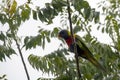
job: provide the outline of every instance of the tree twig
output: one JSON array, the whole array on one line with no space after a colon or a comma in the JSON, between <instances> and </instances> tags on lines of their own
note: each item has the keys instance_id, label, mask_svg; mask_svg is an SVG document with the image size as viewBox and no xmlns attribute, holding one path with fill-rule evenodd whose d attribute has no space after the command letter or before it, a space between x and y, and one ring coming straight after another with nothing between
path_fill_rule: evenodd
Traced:
<instances>
[{"instance_id":1,"label":"tree twig","mask_svg":"<svg viewBox=\"0 0 120 80\"><path fill-rule=\"evenodd\" d=\"M78 79L81 80L81 75L80 71L79 62L78 56L76 43L75 39L73 35L72 23L70 10L70 5L69 0L67 0L68 6L67 10L68 8L68 17L70 26L70 30L71 34L74 44L74 50L76 62L78 74Z\"/></svg>"},{"instance_id":2,"label":"tree twig","mask_svg":"<svg viewBox=\"0 0 120 80\"><path fill-rule=\"evenodd\" d=\"M15 36L14 37L14 41L16 42L17 48L19 52L21 58L24 68L27 78L27 80L30 80L30 78L26 65L21 51L20 46ZM14 35L14 32L11 33Z\"/></svg>"}]
</instances>

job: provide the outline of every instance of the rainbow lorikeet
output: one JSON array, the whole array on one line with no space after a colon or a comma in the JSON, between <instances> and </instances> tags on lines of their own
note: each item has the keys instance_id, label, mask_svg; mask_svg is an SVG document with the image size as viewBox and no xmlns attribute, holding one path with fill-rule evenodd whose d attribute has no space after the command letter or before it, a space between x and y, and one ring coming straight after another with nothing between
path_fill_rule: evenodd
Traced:
<instances>
[{"instance_id":1,"label":"rainbow lorikeet","mask_svg":"<svg viewBox=\"0 0 120 80\"><path fill-rule=\"evenodd\" d=\"M77 35L73 35L73 36L75 39L77 50L78 58L79 56L89 61L98 68L106 72L105 68L95 59L93 55L89 49L83 41L81 37ZM73 52L74 52L74 43L71 35L69 31L67 30L61 30L58 35L59 37L63 38L66 42L68 46L70 51Z\"/></svg>"}]
</instances>

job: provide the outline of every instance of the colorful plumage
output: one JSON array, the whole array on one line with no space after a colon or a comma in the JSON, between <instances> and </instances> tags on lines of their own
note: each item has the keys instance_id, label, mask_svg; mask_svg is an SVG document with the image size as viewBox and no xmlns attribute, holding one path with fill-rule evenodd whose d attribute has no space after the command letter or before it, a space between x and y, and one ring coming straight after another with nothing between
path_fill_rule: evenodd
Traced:
<instances>
[{"instance_id":1,"label":"colorful plumage","mask_svg":"<svg viewBox=\"0 0 120 80\"><path fill-rule=\"evenodd\" d=\"M77 50L78 56L79 56L89 61L98 68L104 71L106 71L104 67L96 60L91 52L88 48L84 43L81 37L77 35L73 35L75 39L76 43ZM74 44L72 38L72 37L69 31L65 30L61 30L58 35L59 37L63 38L66 42L68 46L70 51L73 52L74 52Z\"/></svg>"}]
</instances>

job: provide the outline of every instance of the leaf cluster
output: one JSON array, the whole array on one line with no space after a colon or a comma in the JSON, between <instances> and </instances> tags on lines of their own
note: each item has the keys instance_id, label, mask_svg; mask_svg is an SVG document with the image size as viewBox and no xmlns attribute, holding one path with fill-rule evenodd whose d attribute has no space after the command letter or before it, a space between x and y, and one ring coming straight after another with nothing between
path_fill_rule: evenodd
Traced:
<instances>
[{"instance_id":1,"label":"leaf cluster","mask_svg":"<svg viewBox=\"0 0 120 80\"><path fill-rule=\"evenodd\" d=\"M41 28L38 32L40 33L36 36L25 37L27 38L24 39L24 46L22 47L26 47L26 51L27 49L36 48L36 46L42 46L43 50L45 47L46 40L49 44L51 42L51 38L56 37L57 37L57 35L59 31L59 29L58 28L54 28L53 31L42 29Z\"/></svg>"},{"instance_id":2,"label":"leaf cluster","mask_svg":"<svg viewBox=\"0 0 120 80\"><path fill-rule=\"evenodd\" d=\"M45 3L45 8L41 8L41 10L38 6L37 9L38 10L32 10L33 14L33 19L38 20L38 17L40 21L45 22L48 24L50 24L54 22L51 20L55 19L53 18L59 14L59 12L63 12L63 7L67 6L67 3L63 0L54 0L50 3Z\"/></svg>"},{"instance_id":3,"label":"leaf cluster","mask_svg":"<svg viewBox=\"0 0 120 80\"><path fill-rule=\"evenodd\" d=\"M120 50L120 33L119 35L120 31L120 26L119 19L120 21L119 17L120 18L119 12L120 13L119 9L120 7L119 3L120 5L120 1L118 0L109 0L111 1L104 2L101 3L100 6L104 4L106 4L105 6L102 7L103 13L103 14L107 16L105 16L104 22L102 26L103 26L101 29L103 33L107 33L109 35L113 42L113 48L117 51L119 52ZM107 6L107 4L106 3L107 3L107 2L111 4L108 6ZM99 31L99 28L98 29Z\"/></svg>"},{"instance_id":4,"label":"leaf cluster","mask_svg":"<svg viewBox=\"0 0 120 80\"><path fill-rule=\"evenodd\" d=\"M99 22L99 12L95 11L95 9L90 7L89 3L86 1L85 0L74 0L74 1L72 1L72 5L74 8L75 9L75 12L78 12L79 14L77 15L78 17L76 17L76 15L75 14L73 19L75 19L79 17L83 19L87 22L87 21L93 21L94 20L95 23L98 23ZM73 23L74 23L74 20ZM83 17L83 18L82 17Z\"/></svg>"},{"instance_id":5,"label":"leaf cluster","mask_svg":"<svg viewBox=\"0 0 120 80\"><path fill-rule=\"evenodd\" d=\"M17 35L18 29L22 23L23 22L24 22L29 19L31 10L28 4L24 4L20 6L18 6L16 1L14 0L13 1L11 4L9 0L7 1L3 1L3 4L6 4L4 7L1 3L0 8L1 6L0 15L0 22L2 23L1 26L1 27L5 27L5 26L9 28L5 29L5 31L1 31L0 34L0 42L1 40L0 47L0 60L3 61L3 59L7 58L4 56L8 56L6 57L10 58L10 55L15 54L16 54L15 50L12 46L14 42L14 39L17 39L19 41L20 39Z\"/></svg>"},{"instance_id":6,"label":"leaf cluster","mask_svg":"<svg viewBox=\"0 0 120 80\"><path fill-rule=\"evenodd\" d=\"M75 60L71 60L69 59L67 60L66 54L69 54L66 49L59 49L49 54L44 56L45 57L39 57L35 55L31 54L28 59L31 65L38 70L40 70L44 73L46 73L54 75L56 78L57 79L63 79L67 78L65 79L70 79L70 80L74 78L76 75L75 76L76 72L75 69L75 65L73 61Z\"/></svg>"},{"instance_id":7,"label":"leaf cluster","mask_svg":"<svg viewBox=\"0 0 120 80\"><path fill-rule=\"evenodd\" d=\"M4 75L0 76L0 79L2 80L5 79L3 80L8 80L6 77L5 73Z\"/></svg>"},{"instance_id":8,"label":"leaf cluster","mask_svg":"<svg viewBox=\"0 0 120 80\"><path fill-rule=\"evenodd\" d=\"M12 41L11 43L12 39L9 37L11 37L10 34L6 34L6 36L2 31L0 34L0 42L1 40L0 49L0 61L2 61L6 59L6 57L10 58L10 55L15 54L16 54L15 50L12 48L11 47Z\"/></svg>"},{"instance_id":9,"label":"leaf cluster","mask_svg":"<svg viewBox=\"0 0 120 80\"><path fill-rule=\"evenodd\" d=\"M119 77L117 73L119 72L120 67L118 62L120 58L120 56L117 52L116 54L116 50L115 52L112 47L110 47L112 46L107 44L101 43L94 37L90 37L89 35L85 35L87 36L84 36L85 41L88 43L89 44L87 44L90 50L92 50L92 51L94 54L95 58L99 59L100 63L105 67L108 72L107 74L109 75L103 77L106 79L110 79L111 76L111 80L112 79L114 79L115 75L117 80L118 78ZM101 79L103 78L100 78L101 76L98 77ZM111 75L113 76L112 78Z\"/></svg>"}]
</instances>

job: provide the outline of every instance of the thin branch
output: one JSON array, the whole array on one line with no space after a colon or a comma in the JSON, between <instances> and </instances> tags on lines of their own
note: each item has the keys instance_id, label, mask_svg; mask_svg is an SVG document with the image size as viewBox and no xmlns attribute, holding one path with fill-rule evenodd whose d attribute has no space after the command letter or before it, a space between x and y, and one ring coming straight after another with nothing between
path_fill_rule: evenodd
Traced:
<instances>
[{"instance_id":1,"label":"thin branch","mask_svg":"<svg viewBox=\"0 0 120 80\"><path fill-rule=\"evenodd\" d=\"M79 62L78 56L76 43L75 39L73 35L72 23L70 10L70 5L69 0L67 0L68 6L68 17L70 26L70 30L73 41L75 43L74 48L74 50L76 62L78 74L78 79L80 80L81 79L81 75L80 71Z\"/></svg>"},{"instance_id":2,"label":"thin branch","mask_svg":"<svg viewBox=\"0 0 120 80\"><path fill-rule=\"evenodd\" d=\"M26 71L27 80L30 80L29 74L24 60L20 47L20 46L16 38L15 39L15 35L14 37L14 41L16 42L17 48L19 52L21 59L24 67L25 73ZM13 34L14 35L14 32L12 32Z\"/></svg>"}]
</instances>

